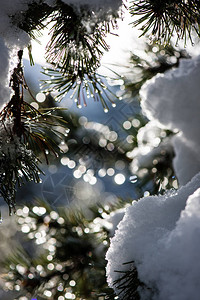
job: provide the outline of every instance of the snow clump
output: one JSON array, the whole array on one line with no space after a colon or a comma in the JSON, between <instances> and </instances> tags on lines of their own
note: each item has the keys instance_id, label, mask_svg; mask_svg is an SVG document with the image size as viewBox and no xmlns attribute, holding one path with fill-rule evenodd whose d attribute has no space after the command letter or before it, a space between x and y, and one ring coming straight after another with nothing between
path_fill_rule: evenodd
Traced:
<instances>
[{"instance_id":1,"label":"snow clump","mask_svg":"<svg viewBox=\"0 0 200 300\"><path fill-rule=\"evenodd\" d=\"M112 238L110 247L106 255L108 261L107 268L107 276L109 285L118 293L117 287L113 285L114 281L120 277L118 271L128 270L129 264L122 265L133 260L137 269L139 278L148 287L159 292L153 296L155 300L186 300L190 299L197 300L200 293L200 188L200 174L198 174L185 186L176 191L170 191L162 196L149 196L133 202L132 206L126 208L124 219L119 224L114 237ZM141 299L145 299L146 291L141 292Z\"/></svg>"},{"instance_id":2,"label":"snow clump","mask_svg":"<svg viewBox=\"0 0 200 300\"><path fill-rule=\"evenodd\" d=\"M145 84L141 90L141 95L142 101L141 105L144 113L149 119L157 122L161 127L177 133L172 140L172 144L175 152L174 167L180 185L183 185L189 181L200 169L200 160L199 156L200 148L200 131L199 133L200 121L199 115L200 107L200 103L199 99L200 91L200 56L192 59L182 59L178 68L169 71L163 74L159 74Z\"/></svg>"},{"instance_id":3,"label":"snow clump","mask_svg":"<svg viewBox=\"0 0 200 300\"><path fill-rule=\"evenodd\" d=\"M19 22L21 16L23 12L27 10L28 4L32 2L32 0L1 0L0 19L0 54L1 52L0 60L0 67L1 71L0 78L0 106L8 102L12 93L12 89L9 86L10 70L12 70L16 60L17 60L17 51L22 49L26 47L29 43L30 39L27 33L22 30L18 27L17 22Z\"/></svg>"}]
</instances>

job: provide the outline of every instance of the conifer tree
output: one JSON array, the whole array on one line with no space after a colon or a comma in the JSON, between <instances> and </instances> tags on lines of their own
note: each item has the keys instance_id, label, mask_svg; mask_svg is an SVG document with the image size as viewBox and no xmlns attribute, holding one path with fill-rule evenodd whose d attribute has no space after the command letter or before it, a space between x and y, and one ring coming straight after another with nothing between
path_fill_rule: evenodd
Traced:
<instances>
[{"instance_id":1,"label":"conifer tree","mask_svg":"<svg viewBox=\"0 0 200 300\"><path fill-rule=\"evenodd\" d=\"M149 42L147 52L152 53L153 46L158 48L152 65L147 61L133 53L130 62L134 70L139 70L140 74L133 81L123 78L125 85L125 92L139 101L138 93L144 83L158 73L162 73L179 65L180 58L189 58L188 52L176 49L169 43L175 34L177 42L182 39L193 43L194 35L199 36L199 14L200 6L198 1L122 1L90 1L46 0L29 0L24 7L13 6L11 10L4 0L2 18L6 16L10 31L17 32L17 37L11 36L0 27L2 45L0 49L10 56L10 60L15 60L13 64L7 65L5 73L8 77L8 69L10 68L9 78L6 87L0 91L3 106L0 115L1 124L0 129L1 164L0 177L0 194L8 204L10 213L15 212L16 188L29 181L40 182L41 167L40 160L49 160L47 152L62 156L59 146L62 141L69 142L64 133L67 128L71 129L71 136L78 140L77 130L80 125L55 104L51 93L56 91L57 95L55 100L60 101L68 93L72 91L71 98L79 105L89 105L89 98L100 101L105 112L119 100L108 86L105 79L98 71L103 53L110 49L104 38L116 28L118 18L123 18L123 11L128 9L134 20L132 25L141 27L141 35L148 35ZM104 256L109 244L109 231L102 217L103 213L108 215L115 207L91 208L93 214L90 220L79 212L54 211L52 207L40 202L28 208L28 215L22 215L20 219L32 218L27 232L29 239L34 239L41 235L42 227L46 228L43 244L46 248L46 252L33 258L21 250L5 262L10 275L5 279L11 282L12 288L19 291L18 298L22 296L43 299L114 299L116 295L106 284ZM31 52L31 40L36 38L47 24L51 34L46 49L46 59L49 64L43 71L47 78L43 83L43 92L48 95L50 106L36 109L26 100L25 91L35 100L33 93L27 85L22 62L24 46L29 48L30 63L34 66L34 59ZM152 163L145 167L149 172L139 172L144 166L138 166L139 182L135 185L141 197L147 184L151 182L151 193L163 191L174 186L175 179L172 165L173 151L162 148L162 141L173 134L171 131L161 131L159 136L161 148L152 158ZM126 272L114 283L124 299L140 299L138 288L148 288L139 278L134 262L130 262L131 269ZM131 149L124 144L117 148L117 141L113 144L118 156L128 165L130 161L129 153ZM139 116L140 125L128 133L133 136L132 148L139 146L137 133L148 122L143 116ZM102 152L98 144L93 143L93 151ZM94 224L100 217L101 221L97 231L94 230ZM168 59L170 56L178 58L173 63ZM108 149L103 149L103 158L107 156ZM77 149L70 147L72 157ZM79 158L83 154L80 149ZM167 184L163 179L167 177ZM136 116L128 121L133 121ZM13 57L9 54L13 51ZM22 1L16 3L21 5Z\"/></svg>"}]
</instances>

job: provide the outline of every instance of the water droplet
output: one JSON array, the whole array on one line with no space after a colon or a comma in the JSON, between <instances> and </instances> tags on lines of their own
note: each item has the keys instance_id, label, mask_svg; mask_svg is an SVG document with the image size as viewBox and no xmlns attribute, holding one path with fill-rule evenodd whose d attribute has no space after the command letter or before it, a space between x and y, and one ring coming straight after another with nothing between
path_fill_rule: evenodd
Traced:
<instances>
[{"instance_id":1,"label":"water droplet","mask_svg":"<svg viewBox=\"0 0 200 300\"><path fill-rule=\"evenodd\" d=\"M138 179L136 175L132 175L134 176L130 176L129 181L130 179L131 183L136 183Z\"/></svg>"}]
</instances>

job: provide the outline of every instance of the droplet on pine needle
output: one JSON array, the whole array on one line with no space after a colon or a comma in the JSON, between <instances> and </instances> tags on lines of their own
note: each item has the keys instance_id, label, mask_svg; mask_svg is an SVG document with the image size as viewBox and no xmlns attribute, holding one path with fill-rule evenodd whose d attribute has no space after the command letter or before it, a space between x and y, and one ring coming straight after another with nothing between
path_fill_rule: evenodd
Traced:
<instances>
[{"instance_id":1,"label":"droplet on pine needle","mask_svg":"<svg viewBox=\"0 0 200 300\"><path fill-rule=\"evenodd\" d=\"M134 176L130 176L129 181L130 179L131 183L136 183L138 179L136 175L132 175Z\"/></svg>"}]
</instances>

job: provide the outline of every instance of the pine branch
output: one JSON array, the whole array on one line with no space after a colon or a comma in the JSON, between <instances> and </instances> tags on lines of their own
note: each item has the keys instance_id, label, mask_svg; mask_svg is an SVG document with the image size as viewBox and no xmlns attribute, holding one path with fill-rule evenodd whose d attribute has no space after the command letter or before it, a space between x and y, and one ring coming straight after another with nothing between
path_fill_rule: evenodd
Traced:
<instances>
[{"instance_id":1,"label":"pine branch","mask_svg":"<svg viewBox=\"0 0 200 300\"><path fill-rule=\"evenodd\" d=\"M114 271L118 273L119 273L119 278L115 280L113 284L117 292L118 299L123 300L141 300L139 290L144 289L148 289L150 293L152 291L139 279L137 270L135 266L133 261L125 263L124 263L124 265L128 265L130 266L129 270L123 271ZM149 300L152 298L150 296Z\"/></svg>"},{"instance_id":2,"label":"pine branch","mask_svg":"<svg viewBox=\"0 0 200 300\"><path fill-rule=\"evenodd\" d=\"M57 9L52 13L50 22L54 24L51 30L51 39L47 46L46 58L47 62L51 64L53 68L46 69L44 73L50 77L49 80L46 80L44 85L49 92L55 90L59 95L55 97L59 102L72 88L73 92L72 97L80 107L82 100L84 105L86 105L86 98L92 97L96 100L100 100L105 110L109 109L105 102L108 100L112 102L111 96L113 96L111 91L107 88L107 94L104 90L105 86L102 79L96 72L100 65L100 61L104 51L108 51L109 47L105 41L105 37L111 30L117 26L116 19L117 16L112 16L112 18L107 20L101 20L86 6L82 6L79 11L73 6L65 4L61 1L57 1Z\"/></svg>"},{"instance_id":3,"label":"pine branch","mask_svg":"<svg viewBox=\"0 0 200 300\"><path fill-rule=\"evenodd\" d=\"M149 41L144 48L145 58L143 58L143 55L139 56L133 52L130 52L129 65L126 66L126 71L129 75L127 78L126 74L120 77L117 73L115 74L117 79L123 80L124 87L124 92L121 92L120 95L122 99L133 98L139 99L139 92L143 84L159 73L163 73L173 68L177 68L179 65L181 59L187 59L191 58L188 52L184 49L179 49L175 47L170 43L164 46L158 43ZM125 67L120 65L119 65L119 67Z\"/></svg>"},{"instance_id":4,"label":"pine branch","mask_svg":"<svg viewBox=\"0 0 200 300\"><path fill-rule=\"evenodd\" d=\"M51 206L45 202L38 199L34 205L29 206L28 213L19 214L19 221L24 219L24 222L20 223L20 227L28 226L29 230L26 231L29 239L35 239L37 244L43 243L43 253L37 255L33 257L22 249L18 250L6 260L4 265L9 272L5 278L6 282L10 282L14 286L17 281L20 288L19 297L23 295L30 296L36 295L42 299L46 299L45 294L47 290L51 292L51 296L47 299L56 299L60 296L65 295L67 291L72 294L76 295L76 300L84 298L90 300L105 296L113 292L107 287L105 273L105 263L104 256L107 248L104 244L109 241L108 232L102 228L94 230L93 218L102 218L104 208L100 214L98 206L92 207L91 210L92 216L89 220L81 211L66 209L53 210ZM109 208L114 210L114 205ZM72 280L75 284L71 284ZM100 251L97 250L100 246Z\"/></svg>"},{"instance_id":5,"label":"pine branch","mask_svg":"<svg viewBox=\"0 0 200 300\"><path fill-rule=\"evenodd\" d=\"M27 149L27 148L13 132L14 122L11 120L2 123L3 128L1 129L0 148L0 194L5 200L9 207L9 215L15 210L16 185L20 186L27 181L33 181L39 183L40 181L39 174L43 173L38 166L38 160L32 151Z\"/></svg>"},{"instance_id":6,"label":"pine branch","mask_svg":"<svg viewBox=\"0 0 200 300\"><path fill-rule=\"evenodd\" d=\"M126 99L128 97L136 97L140 101L139 92L143 84L154 76L159 73L163 73L173 68L178 67L181 59L189 59L190 56L185 49L177 49L170 44L164 47L165 46L155 43L151 44L147 44L145 51L149 58L147 59L132 53L130 59L130 65L127 69L128 73L133 75L128 79L124 75L124 86L125 88L122 97ZM152 156L152 162L147 164L138 164L138 169L135 173L133 179L135 181L134 186L140 197L147 190L152 194L158 193L163 193L168 189L177 187L177 180L175 176L172 161L175 153L171 147L165 147L165 142L173 133L166 129L159 137L160 141L157 150ZM136 128L131 128L128 133L133 136L133 147L138 147L137 135L137 131L145 125L147 121L141 115L133 117L141 124ZM144 147L146 143L144 140Z\"/></svg>"},{"instance_id":7,"label":"pine branch","mask_svg":"<svg viewBox=\"0 0 200 300\"><path fill-rule=\"evenodd\" d=\"M198 0L192 0L188 1L180 0L175 1L169 0L161 1L163 0L137 0L132 2L132 6L130 8L130 13L134 16L140 16L137 20L133 22L133 26L141 26L140 28L142 32L141 36L147 34L151 34L153 39L159 42L168 44L175 32L177 35L177 40L184 39L186 44L187 35L193 44L192 36L193 30L200 37L199 29L200 23L200 4Z\"/></svg>"},{"instance_id":8,"label":"pine branch","mask_svg":"<svg viewBox=\"0 0 200 300\"><path fill-rule=\"evenodd\" d=\"M77 6L72 4L67 4L60 0L56 0L54 6L51 7L41 1L35 1L28 5L28 9L19 16L11 16L11 21L21 29L28 33L33 40L41 35L41 30L47 26L51 26L50 34L51 36L50 40L46 47L46 60L53 68L48 70L52 77L46 81L46 87L51 91L57 88L57 100L61 100L66 93L68 93L71 88L76 90L76 94L74 98L78 103L83 101L83 104L86 105L85 97L91 96L96 100L100 100L104 108L107 112L108 108L106 104L107 100L112 101L113 96L116 98L108 88L106 93L102 87L104 86L104 80L98 76L97 71L100 65L101 58L104 52L109 50L109 47L105 40L106 35L112 32L113 29L117 28L117 19L123 15L122 9L118 12L109 10L108 13L101 9L97 12L94 12L89 5L81 5ZM31 51L31 44L28 48L31 66L34 63ZM56 80L52 79L55 75ZM84 89L86 90L86 96Z\"/></svg>"},{"instance_id":9,"label":"pine branch","mask_svg":"<svg viewBox=\"0 0 200 300\"><path fill-rule=\"evenodd\" d=\"M56 150L60 152L60 150L55 141L48 136L48 132L55 137L63 138L63 135L54 129L52 128L59 125L61 128L63 120L57 116L53 116L52 113L56 108L43 112L37 110L29 104L24 101L24 88L29 90L24 79L22 64L22 53L21 49L18 53L18 57L19 61L11 76L10 85L13 90L13 94L11 99L8 104L4 107L0 113L0 185L0 194L4 199L8 205L10 215L15 209L16 185L20 186L29 181L40 182L40 178L39 176L42 172L38 165L39 161L36 154L36 145L44 154L48 164L48 159L46 154L46 150L53 152L57 156Z\"/></svg>"},{"instance_id":10,"label":"pine branch","mask_svg":"<svg viewBox=\"0 0 200 300\"><path fill-rule=\"evenodd\" d=\"M48 17L52 12L53 8L49 6L41 0L37 1L34 1L28 4L28 9L25 11L19 13L21 14L17 14L10 17L12 21L12 23L16 25L30 35L31 39L36 39L41 36L41 30L45 28L45 22Z\"/></svg>"},{"instance_id":11,"label":"pine branch","mask_svg":"<svg viewBox=\"0 0 200 300\"><path fill-rule=\"evenodd\" d=\"M101 102L105 112L107 112L109 108L107 102L111 103L114 108L116 105L114 101L117 97L112 91L105 83L105 79L104 76L101 76L94 73L92 74L86 73L85 74L83 70L79 70L80 74L76 76L74 73L63 73L60 67L55 68L57 69L44 68L43 74L47 75L50 78L47 80L43 80L42 86L45 93L58 93L55 97L55 101L61 101L64 96L68 93L71 93L70 98L74 100L79 108L83 105L87 107L87 99L92 98L96 101Z\"/></svg>"}]
</instances>

